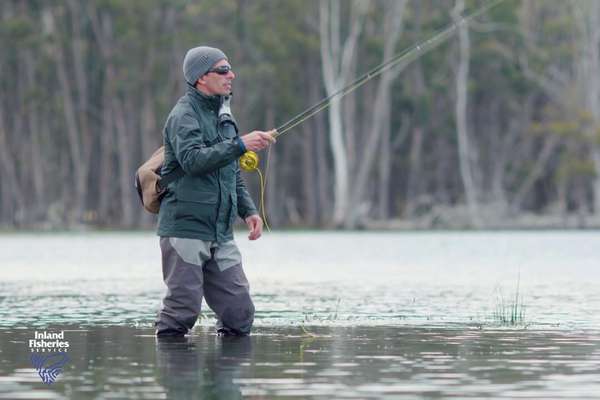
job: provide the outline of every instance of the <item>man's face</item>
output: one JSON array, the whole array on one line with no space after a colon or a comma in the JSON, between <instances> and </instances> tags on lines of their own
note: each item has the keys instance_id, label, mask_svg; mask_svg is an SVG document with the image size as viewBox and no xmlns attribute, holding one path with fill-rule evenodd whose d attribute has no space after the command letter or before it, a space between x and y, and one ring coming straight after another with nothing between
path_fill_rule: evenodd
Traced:
<instances>
[{"instance_id":1,"label":"man's face","mask_svg":"<svg viewBox=\"0 0 600 400\"><path fill-rule=\"evenodd\" d=\"M231 93L232 89L232 82L235 77L230 65L227 60L223 59L212 66L211 70L219 71L219 67L229 67L229 70L225 74L220 74L217 72L209 72L201 77L198 81L198 89L208 95L227 95Z\"/></svg>"}]
</instances>

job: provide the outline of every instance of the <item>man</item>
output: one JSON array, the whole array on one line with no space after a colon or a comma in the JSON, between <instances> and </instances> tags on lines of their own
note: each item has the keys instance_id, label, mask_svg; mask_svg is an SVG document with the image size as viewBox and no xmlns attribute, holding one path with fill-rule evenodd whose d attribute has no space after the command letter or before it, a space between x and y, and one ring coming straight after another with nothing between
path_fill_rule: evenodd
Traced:
<instances>
[{"instance_id":1,"label":"man","mask_svg":"<svg viewBox=\"0 0 600 400\"><path fill-rule=\"evenodd\" d=\"M256 240L261 236L263 223L240 175L238 158L248 150L260 151L275 141L271 132L255 131L239 137L234 129L222 129L218 122L224 100L231 92L234 74L225 54L219 49L203 46L190 49L184 58L183 67L184 77L188 85L187 92L176 104L169 115L164 128L165 159L162 173L166 174L181 166L185 174L168 185L167 192L161 203L158 227L162 257L163 278L168 289L155 323L157 336L182 336L192 328L199 315L203 296L217 316L217 333L224 335L248 335L254 319L254 307L249 294L249 286L242 268L240 253L233 239L232 227L237 215L244 219L250 230L249 239Z\"/></svg>"}]
</instances>

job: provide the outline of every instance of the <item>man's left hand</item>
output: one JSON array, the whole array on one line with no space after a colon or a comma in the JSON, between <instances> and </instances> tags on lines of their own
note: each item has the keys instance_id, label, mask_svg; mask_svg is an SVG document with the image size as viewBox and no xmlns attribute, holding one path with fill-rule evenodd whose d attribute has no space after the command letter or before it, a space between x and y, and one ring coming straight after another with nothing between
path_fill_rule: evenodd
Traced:
<instances>
[{"instance_id":1,"label":"man's left hand","mask_svg":"<svg viewBox=\"0 0 600 400\"><path fill-rule=\"evenodd\" d=\"M250 231L249 236L248 235L249 240L255 240L261 237L262 233L263 226L263 222L259 215L255 214L254 215L248 216L245 221Z\"/></svg>"}]
</instances>

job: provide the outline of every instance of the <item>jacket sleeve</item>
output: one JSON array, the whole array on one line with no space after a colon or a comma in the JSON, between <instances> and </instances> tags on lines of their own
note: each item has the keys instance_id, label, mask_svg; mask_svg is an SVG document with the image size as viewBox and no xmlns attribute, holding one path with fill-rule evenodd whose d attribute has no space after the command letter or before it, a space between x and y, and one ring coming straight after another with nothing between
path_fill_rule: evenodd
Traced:
<instances>
[{"instance_id":1,"label":"jacket sleeve","mask_svg":"<svg viewBox=\"0 0 600 400\"><path fill-rule=\"evenodd\" d=\"M186 174L193 175L201 175L209 173L223 167L236 159L243 154L244 146L239 137L212 144L207 139L203 133L197 119L188 114L184 114L176 122L173 131L169 138L176 158L179 163Z\"/></svg>"},{"instance_id":2,"label":"jacket sleeve","mask_svg":"<svg viewBox=\"0 0 600 400\"><path fill-rule=\"evenodd\" d=\"M242 177L239 168L236 173L236 189L238 210L238 214L240 218L244 219L251 215L258 214L258 211L250 195L247 190L245 183Z\"/></svg>"}]
</instances>

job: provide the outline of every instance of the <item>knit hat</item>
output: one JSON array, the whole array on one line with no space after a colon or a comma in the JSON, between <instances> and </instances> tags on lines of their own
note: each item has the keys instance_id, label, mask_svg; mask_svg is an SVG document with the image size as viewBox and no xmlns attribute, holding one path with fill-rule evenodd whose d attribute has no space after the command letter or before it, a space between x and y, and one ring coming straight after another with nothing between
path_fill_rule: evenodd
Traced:
<instances>
[{"instance_id":1,"label":"knit hat","mask_svg":"<svg viewBox=\"0 0 600 400\"><path fill-rule=\"evenodd\" d=\"M199 78L208 72L214 64L223 59L228 59L226 55L220 50L216 48L205 46L201 46L190 49L186 54L183 63L183 71L185 80L193 86Z\"/></svg>"}]
</instances>

